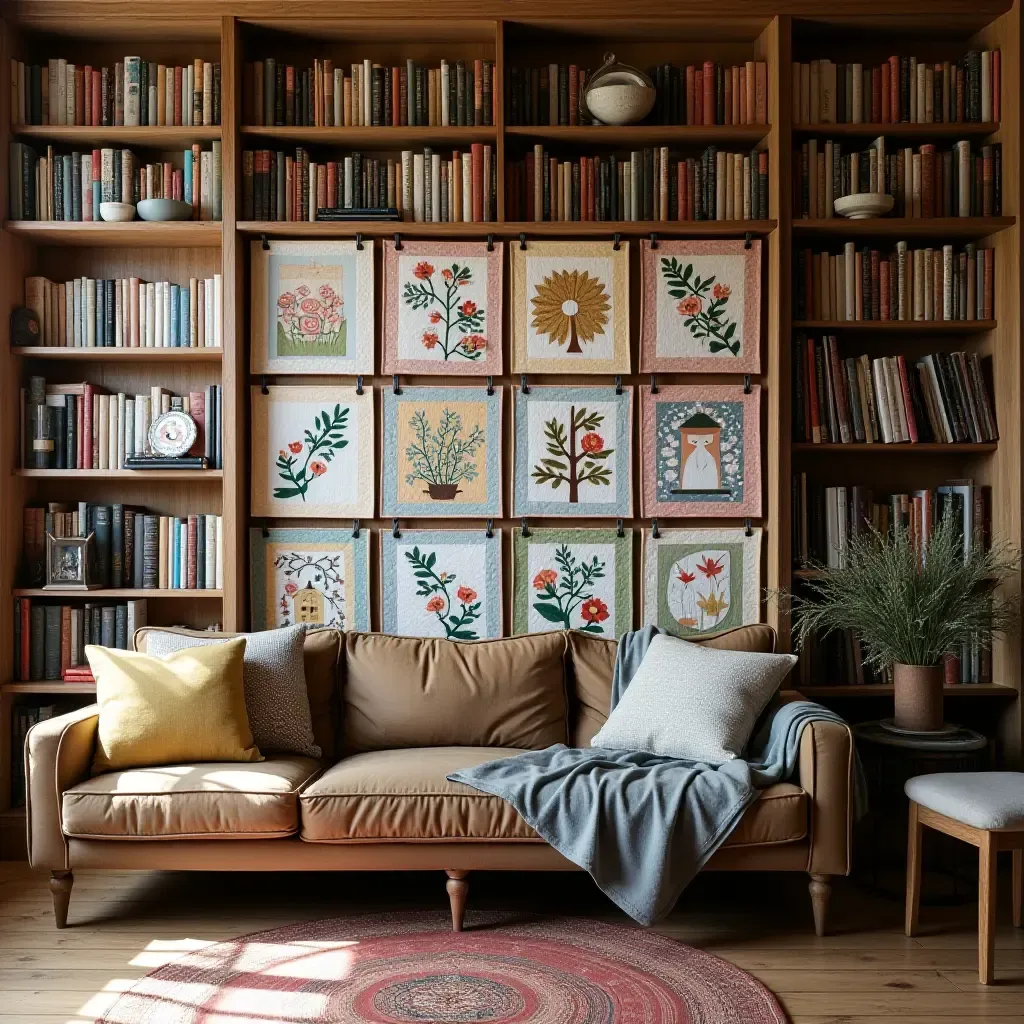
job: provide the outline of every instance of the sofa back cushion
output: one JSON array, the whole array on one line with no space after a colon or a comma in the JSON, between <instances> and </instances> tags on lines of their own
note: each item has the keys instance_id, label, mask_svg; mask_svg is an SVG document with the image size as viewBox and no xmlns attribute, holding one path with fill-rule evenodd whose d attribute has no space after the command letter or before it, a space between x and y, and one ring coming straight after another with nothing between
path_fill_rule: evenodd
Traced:
<instances>
[{"instance_id":1,"label":"sofa back cushion","mask_svg":"<svg viewBox=\"0 0 1024 1024\"><path fill-rule=\"evenodd\" d=\"M338 706L336 696L337 673L343 633L336 628L313 628L306 631L302 650L306 691L308 697L313 736L325 759L332 760L336 755ZM206 640L215 639L219 640L247 635L240 633L214 633L178 627L147 627L136 630L133 640L135 650L146 653L149 647L149 640L155 634L169 634Z\"/></svg>"},{"instance_id":2,"label":"sofa back cushion","mask_svg":"<svg viewBox=\"0 0 1024 1024\"><path fill-rule=\"evenodd\" d=\"M598 638L575 630L568 633L570 671L569 690L569 719L573 745L577 747L589 747L593 738L608 718L617 648L616 640ZM760 653L775 653L776 633L772 627L763 623L737 627L693 642L712 648Z\"/></svg>"},{"instance_id":3,"label":"sofa back cushion","mask_svg":"<svg viewBox=\"0 0 1024 1024\"><path fill-rule=\"evenodd\" d=\"M568 740L565 687L566 635L561 632L470 642L346 632L342 679L343 748L346 754L403 747L485 746L539 749Z\"/></svg>"}]
</instances>

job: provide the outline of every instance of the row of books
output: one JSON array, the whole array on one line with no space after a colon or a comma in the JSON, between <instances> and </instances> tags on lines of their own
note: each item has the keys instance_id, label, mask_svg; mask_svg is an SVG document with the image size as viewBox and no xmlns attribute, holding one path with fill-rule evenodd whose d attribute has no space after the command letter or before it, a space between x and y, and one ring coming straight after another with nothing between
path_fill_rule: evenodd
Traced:
<instances>
[{"instance_id":1,"label":"row of books","mask_svg":"<svg viewBox=\"0 0 1024 1024\"><path fill-rule=\"evenodd\" d=\"M142 165L130 150L106 149L57 155L50 145L43 157L24 142L10 143L10 217L17 220L99 221L101 202L137 203L148 198L172 198L192 204L194 219L220 220L222 216L221 142L215 140L207 151L197 144L183 151L180 169L169 161Z\"/></svg>"},{"instance_id":2,"label":"row of books","mask_svg":"<svg viewBox=\"0 0 1024 1024\"><path fill-rule=\"evenodd\" d=\"M101 126L211 126L221 124L221 64L197 58L185 65L166 65L147 61L137 56L127 56L111 68L73 64L62 58L48 60L46 64L28 64L12 58L10 64L11 126L42 125Z\"/></svg>"},{"instance_id":3,"label":"row of books","mask_svg":"<svg viewBox=\"0 0 1024 1024\"><path fill-rule=\"evenodd\" d=\"M11 708L10 786L10 803L13 808L25 807L26 801L26 784L24 758L25 744L29 730L39 722L49 720L58 714L57 706L52 704L37 706L18 703Z\"/></svg>"},{"instance_id":4,"label":"row of books","mask_svg":"<svg viewBox=\"0 0 1024 1024\"><path fill-rule=\"evenodd\" d=\"M454 151L449 159L428 148L421 153L403 150L400 159L370 157L357 152L338 160L319 163L310 160L308 150L297 148L294 157L282 151L259 150L243 152L243 220L298 221L345 218L345 211L397 211L398 218L409 221L448 222L494 221L497 210L497 169L492 145L472 143L469 152Z\"/></svg>"},{"instance_id":5,"label":"row of books","mask_svg":"<svg viewBox=\"0 0 1024 1024\"><path fill-rule=\"evenodd\" d=\"M794 154L793 207L796 216L824 218L834 217L834 198L861 193L887 193L895 198L891 216L911 218L997 216L1002 214L1002 144L985 145L973 153L970 141L954 142L950 149L940 152L934 144L899 148L894 152L887 152L884 138L880 137L862 151L845 152L840 141L810 139Z\"/></svg>"},{"instance_id":6,"label":"row of books","mask_svg":"<svg viewBox=\"0 0 1024 1024\"><path fill-rule=\"evenodd\" d=\"M647 120L651 123L669 125L730 125L767 123L767 62L750 60L742 64L727 66L710 60L696 65L678 66L668 63L648 69L656 90L655 105ZM506 104L508 124L514 126L539 125L574 125L582 123L579 99L592 72L577 65L552 63L544 66L522 68L515 66L509 68L506 86L508 93Z\"/></svg>"},{"instance_id":7,"label":"row of books","mask_svg":"<svg viewBox=\"0 0 1024 1024\"><path fill-rule=\"evenodd\" d=\"M409 59L404 65L386 66L367 60L349 65L348 74L329 59L315 59L312 67L301 68L269 58L263 61L248 62L243 65L243 123L258 126L485 126L494 125L494 61L478 59L471 62L442 60L437 68L423 66Z\"/></svg>"},{"instance_id":8,"label":"row of books","mask_svg":"<svg viewBox=\"0 0 1024 1024\"><path fill-rule=\"evenodd\" d=\"M727 153L710 146L700 158L672 159L667 146L634 151L627 157L606 156L580 157L573 161L561 161L537 144L532 155L507 167L508 219L529 221L756 220L768 217L768 152Z\"/></svg>"},{"instance_id":9,"label":"row of books","mask_svg":"<svg viewBox=\"0 0 1024 1024\"><path fill-rule=\"evenodd\" d=\"M887 253L866 246L858 250L853 242L846 242L841 253L817 252L805 248L796 252L794 319L799 320L834 321L907 321L992 320L994 313L994 249L980 249L970 242L958 253L951 244L912 250L904 240Z\"/></svg>"},{"instance_id":10,"label":"row of books","mask_svg":"<svg viewBox=\"0 0 1024 1024\"><path fill-rule=\"evenodd\" d=\"M207 468L222 469L221 385L208 385L202 390L178 397L156 385L146 394L107 393L103 388L90 383L68 384L48 384L43 377L31 377L28 388L21 391L23 433L21 448L22 468L43 469L115 470L134 467L127 464L134 458L153 455L149 437L150 426L157 417L172 410L186 412L196 423L197 437L189 455L205 458Z\"/></svg>"},{"instance_id":11,"label":"row of books","mask_svg":"<svg viewBox=\"0 0 1024 1024\"><path fill-rule=\"evenodd\" d=\"M88 643L123 650L129 650L135 630L147 624L147 599L133 599L117 602L87 602L83 605L55 604L22 597L15 599L15 618L14 623L16 656L14 666L15 681L67 681L94 682L84 649Z\"/></svg>"},{"instance_id":12,"label":"row of books","mask_svg":"<svg viewBox=\"0 0 1024 1024\"><path fill-rule=\"evenodd\" d=\"M40 275L25 278L25 304L36 316L39 327L38 345L75 348L112 347L151 348L189 347L196 348L223 347L222 275L216 274L208 279L191 278L186 285L166 281L148 282L136 277L115 279L78 278L65 282L54 282Z\"/></svg>"},{"instance_id":13,"label":"row of books","mask_svg":"<svg viewBox=\"0 0 1024 1024\"><path fill-rule=\"evenodd\" d=\"M980 443L998 440L992 404L978 353L942 352L925 355L916 364L901 355L870 358L866 355L842 358L835 335L817 339L797 334L793 355L794 407L793 425L795 441L817 443L905 443L909 442Z\"/></svg>"},{"instance_id":14,"label":"row of books","mask_svg":"<svg viewBox=\"0 0 1024 1024\"><path fill-rule=\"evenodd\" d=\"M825 59L793 63L792 115L795 124L844 123L921 123L998 122L1000 118L1000 50L971 50L958 61L929 62L910 56L892 56L879 65L856 63L838 63Z\"/></svg>"}]
</instances>

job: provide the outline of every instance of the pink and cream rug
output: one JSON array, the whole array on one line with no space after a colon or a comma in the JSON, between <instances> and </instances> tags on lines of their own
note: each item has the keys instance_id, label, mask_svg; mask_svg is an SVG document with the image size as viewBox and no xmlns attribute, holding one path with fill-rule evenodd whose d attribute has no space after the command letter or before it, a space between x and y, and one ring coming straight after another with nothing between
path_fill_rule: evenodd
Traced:
<instances>
[{"instance_id":1,"label":"pink and cream rug","mask_svg":"<svg viewBox=\"0 0 1024 1024\"><path fill-rule=\"evenodd\" d=\"M470 914L465 933L453 933L441 914L407 913L321 920L250 935L204 948L150 973L120 997L103 1020L107 1024L482 1024L784 1024L786 1018L772 994L755 979L722 959L647 931L580 918L531 918Z\"/></svg>"}]
</instances>

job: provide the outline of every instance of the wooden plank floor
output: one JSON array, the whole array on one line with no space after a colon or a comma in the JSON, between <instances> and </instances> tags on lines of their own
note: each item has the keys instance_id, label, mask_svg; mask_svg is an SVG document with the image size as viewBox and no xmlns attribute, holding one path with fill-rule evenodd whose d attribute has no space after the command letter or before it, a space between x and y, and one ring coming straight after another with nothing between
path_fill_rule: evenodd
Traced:
<instances>
[{"instance_id":1,"label":"wooden plank floor","mask_svg":"<svg viewBox=\"0 0 1024 1024\"><path fill-rule=\"evenodd\" d=\"M1024 1022L1024 933L1009 923L1009 877L1002 879L995 984L987 989L977 984L975 906L922 909L922 935L912 940L902 936L902 904L870 897L845 879L837 884L833 899L834 934L822 939L814 937L805 880L802 876L718 874L699 877L658 931L722 956L758 977L775 992L795 1024L878 1024L885 1019L907 1024L966 1020L974 1024ZM18 862L0 862L0 1024L84 1024L103 1014L117 994L150 969L211 942L306 919L387 910L436 908L447 905L440 874L312 874L77 873L68 930L55 931L46 880ZM583 875L486 874L471 878L470 908L577 914L628 924Z\"/></svg>"}]
</instances>

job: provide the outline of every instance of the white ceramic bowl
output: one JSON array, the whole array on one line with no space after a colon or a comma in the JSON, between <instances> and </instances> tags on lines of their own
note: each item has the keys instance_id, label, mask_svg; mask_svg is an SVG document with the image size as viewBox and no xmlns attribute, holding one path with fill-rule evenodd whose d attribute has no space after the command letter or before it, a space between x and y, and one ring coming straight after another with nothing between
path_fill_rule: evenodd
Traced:
<instances>
[{"instance_id":1,"label":"white ceramic bowl","mask_svg":"<svg viewBox=\"0 0 1024 1024\"><path fill-rule=\"evenodd\" d=\"M134 205L130 203L116 202L101 202L99 210L100 216L104 222L127 222L134 219L136 210Z\"/></svg>"},{"instance_id":2,"label":"white ceramic bowl","mask_svg":"<svg viewBox=\"0 0 1024 1024\"><path fill-rule=\"evenodd\" d=\"M630 79L625 81L597 85L587 90L585 99L587 108L596 119L605 124L618 126L632 124L643 120L653 107L656 96L656 90Z\"/></svg>"},{"instance_id":3,"label":"white ceramic bowl","mask_svg":"<svg viewBox=\"0 0 1024 1024\"><path fill-rule=\"evenodd\" d=\"M191 219L193 215L193 208L191 204L180 200L164 199L147 199L139 201L137 208L140 218L145 221L170 221Z\"/></svg>"},{"instance_id":4,"label":"white ceramic bowl","mask_svg":"<svg viewBox=\"0 0 1024 1024\"><path fill-rule=\"evenodd\" d=\"M866 219L882 216L890 212L894 204L894 197L884 193L858 193L834 199L834 209L837 214L852 219Z\"/></svg>"}]
</instances>

